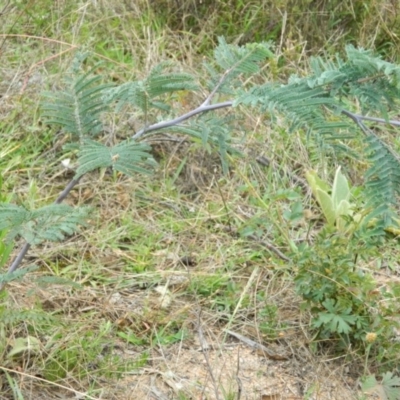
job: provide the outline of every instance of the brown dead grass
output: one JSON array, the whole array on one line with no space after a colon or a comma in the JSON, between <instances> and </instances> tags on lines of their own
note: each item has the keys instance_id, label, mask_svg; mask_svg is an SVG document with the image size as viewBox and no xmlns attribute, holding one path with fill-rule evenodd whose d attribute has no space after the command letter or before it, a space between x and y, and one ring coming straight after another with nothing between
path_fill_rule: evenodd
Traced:
<instances>
[{"instance_id":1,"label":"brown dead grass","mask_svg":"<svg viewBox=\"0 0 400 400\"><path fill-rule=\"evenodd\" d=\"M226 334L223 326L218 323L218 316L206 310L201 311L201 305L179 298L177 289L167 309L167 319L177 319L182 312L185 316L183 324L190 330L190 339L170 346L153 345L146 367L137 370L127 371L116 381L103 381L103 393L97 399L121 400L148 399L176 399L180 398L203 399L279 399L294 400L307 398L316 400L341 399L357 399L357 371L343 358L332 359L310 352L307 334L289 296L281 297L286 303L280 316L293 326L289 331L283 332L280 339L274 342L264 342L255 324L235 322L231 329L266 346L271 352L281 355L284 360L276 359ZM149 315L153 312L159 316L162 301L155 289L143 290L132 288L121 290L110 288L106 290L87 287L83 290L72 292L64 286L53 285L46 289L39 289L27 282L10 286L10 294L19 307L25 308L39 302L46 311L60 313L73 325L79 321L88 322L84 315L89 313L93 316L87 329L95 330L98 323L105 319L112 322L116 329L142 329L146 326L151 329ZM14 366L14 371L22 371L20 386L26 399L37 399L76 398L75 384L72 376L63 382L64 389L48 385L35 375L35 365ZM114 340L110 344L110 351L127 361L137 359L145 349ZM182 272L180 282L191 277ZM140 320L147 308L146 320ZM35 294L26 296L30 290ZM84 391L82 386L78 392ZM79 387L86 383L80 382ZM46 344L43 337L42 344Z\"/></svg>"}]
</instances>

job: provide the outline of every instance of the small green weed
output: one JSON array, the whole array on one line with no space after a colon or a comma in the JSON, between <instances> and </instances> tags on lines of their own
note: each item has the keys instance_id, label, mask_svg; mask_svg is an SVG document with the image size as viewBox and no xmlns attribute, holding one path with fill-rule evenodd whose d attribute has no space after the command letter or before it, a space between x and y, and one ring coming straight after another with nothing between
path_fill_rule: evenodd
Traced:
<instances>
[{"instance_id":1,"label":"small green weed","mask_svg":"<svg viewBox=\"0 0 400 400\"><path fill-rule=\"evenodd\" d=\"M315 240L313 244L300 246L296 261L298 271L295 280L297 292L305 301L304 306L310 309L313 316L311 326L317 333L317 338L322 341L333 341L342 349L352 347L365 352L374 332L380 344L374 349L385 348L393 336L393 327L399 325L392 319L398 311L398 307L391 292L396 290L396 285L391 285L390 289L380 288L373 276L373 272L365 268L365 263L378 255L378 251L380 239L361 238L354 235L350 237L334 231L324 228ZM392 358L396 355L386 353L379 356L380 360L387 357Z\"/></svg>"}]
</instances>

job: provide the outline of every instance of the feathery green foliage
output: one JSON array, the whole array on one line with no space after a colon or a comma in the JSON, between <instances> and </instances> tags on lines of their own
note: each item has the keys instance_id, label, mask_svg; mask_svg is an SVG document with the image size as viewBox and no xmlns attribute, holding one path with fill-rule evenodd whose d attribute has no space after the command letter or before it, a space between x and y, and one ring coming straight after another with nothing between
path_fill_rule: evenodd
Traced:
<instances>
[{"instance_id":1,"label":"feathery green foliage","mask_svg":"<svg viewBox=\"0 0 400 400\"><path fill-rule=\"evenodd\" d=\"M46 92L42 95L47 99L42 104L42 115L48 124L55 124L59 125L67 132L80 138L88 136L94 136L100 133L103 127L101 120L101 114L107 110L107 104L104 103L102 97L104 90L110 86L101 84L101 76L92 75L94 68L85 74L68 76L65 78L66 88L63 90L55 92Z\"/></svg>"},{"instance_id":2,"label":"feathery green foliage","mask_svg":"<svg viewBox=\"0 0 400 400\"><path fill-rule=\"evenodd\" d=\"M362 49L357 49L350 45L346 49L347 60L343 61L338 55L334 61L326 61L321 58L311 58L311 64L313 75L307 79L308 85L311 87L321 86L328 90L331 97L339 97L340 100L359 100L362 113L364 114L372 110L386 116L389 109L397 103L400 93L399 81L400 75L400 67L394 64L385 61L378 57L374 56L371 51ZM344 107L349 103L343 103Z\"/></svg>"},{"instance_id":3,"label":"feathery green foliage","mask_svg":"<svg viewBox=\"0 0 400 400\"><path fill-rule=\"evenodd\" d=\"M366 173L366 191L368 195L369 205L375 209L383 204L388 205L395 205L400 194L400 158L381 140L372 134L366 139L367 146L366 149L366 154L372 165Z\"/></svg>"},{"instance_id":4,"label":"feathery green foliage","mask_svg":"<svg viewBox=\"0 0 400 400\"><path fill-rule=\"evenodd\" d=\"M89 211L87 207L74 208L64 204L54 204L43 207L39 209L30 211L23 207L12 204L0 203L0 230L7 230L7 241L13 240L18 235L22 237L30 244L38 244L46 240L55 241L59 241L64 239L66 235L70 235L77 231L79 225L84 225Z\"/></svg>"},{"instance_id":5,"label":"feathery green foliage","mask_svg":"<svg viewBox=\"0 0 400 400\"><path fill-rule=\"evenodd\" d=\"M272 121L278 115L288 121L291 130L303 129L312 137L331 145L346 138L350 138L360 132L366 136L364 157L369 161L370 168L365 175L368 199L366 203L375 205L383 203L387 211L399 195L399 181L400 167L399 158L365 126L363 120L366 113L377 111L387 121L389 112L398 106L400 97L400 67L376 57L369 51L348 46L346 50L347 59L345 61L338 57L334 60L326 61L321 58L315 58L311 60L312 75L305 77L292 76L287 84L269 83L243 91L235 101L235 105L257 106L262 112L267 112ZM349 118L347 111L354 103L358 103L363 115L356 118ZM342 150L347 148L341 146Z\"/></svg>"},{"instance_id":6,"label":"feathery green foliage","mask_svg":"<svg viewBox=\"0 0 400 400\"><path fill-rule=\"evenodd\" d=\"M151 70L148 77L143 80L128 82L109 90L106 99L107 102L117 102L117 111L119 111L125 106L130 105L136 107L146 116L151 109L166 111L170 111L170 107L161 96L181 90L186 90L195 91L199 89L193 76L187 73L173 72L165 72L166 69L172 66L172 62L164 62L159 64Z\"/></svg>"},{"instance_id":7,"label":"feathery green foliage","mask_svg":"<svg viewBox=\"0 0 400 400\"><path fill-rule=\"evenodd\" d=\"M30 267L23 268L8 274L0 274L0 284L8 283L12 281L17 281L21 279L28 273L35 271L39 267L35 266L28 266Z\"/></svg>"},{"instance_id":8,"label":"feathery green foliage","mask_svg":"<svg viewBox=\"0 0 400 400\"><path fill-rule=\"evenodd\" d=\"M227 157L228 153L238 155L242 154L235 148L232 138L231 133L234 129L234 124L236 119L227 117L223 118L205 116L185 126L176 126L175 131L189 136L195 141L199 141L206 150L210 153L216 150L218 151L220 158L223 172L227 175L229 166Z\"/></svg>"},{"instance_id":9,"label":"feathery green foliage","mask_svg":"<svg viewBox=\"0 0 400 400\"><path fill-rule=\"evenodd\" d=\"M227 44L224 38L220 37L218 40L219 44L214 51L214 59L212 63L205 63L204 65L209 76L207 84L208 90L231 95L235 95L235 89L243 88L243 78L252 76L260 72L262 63L273 56L271 49L272 45L269 43L252 43L242 46L236 46L231 44Z\"/></svg>"},{"instance_id":10,"label":"feathery green foliage","mask_svg":"<svg viewBox=\"0 0 400 400\"><path fill-rule=\"evenodd\" d=\"M273 54L270 50L271 44L267 43L250 43L243 46L238 46L227 44L226 40L222 37L218 37L218 42L219 44L214 51L214 59L221 69L225 71L230 71L230 74L238 76L240 74L253 75L259 72L259 63L264 61L268 58L272 58Z\"/></svg>"},{"instance_id":11,"label":"feathery green foliage","mask_svg":"<svg viewBox=\"0 0 400 400\"><path fill-rule=\"evenodd\" d=\"M136 173L142 173L149 174L150 170L144 166L155 166L156 164L149 152L150 148L147 144L137 143L133 140L126 140L112 147L109 147L89 139L84 139L82 146L79 151L79 165L75 177L77 179L88 172L92 171L99 168L111 167L116 171L132 176Z\"/></svg>"},{"instance_id":12,"label":"feathery green foliage","mask_svg":"<svg viewBox=\"0 0 400 400\"><path fill-rule=\"evenodd\" d=\"M23 311L15 312L15 310L0 310L1 320L2 318L2 323L7 324L14 324L21 321L26 322L44 322L52 320L52 318L49 314L42 312L27 310Z\"/></svg>"}]
</instances>

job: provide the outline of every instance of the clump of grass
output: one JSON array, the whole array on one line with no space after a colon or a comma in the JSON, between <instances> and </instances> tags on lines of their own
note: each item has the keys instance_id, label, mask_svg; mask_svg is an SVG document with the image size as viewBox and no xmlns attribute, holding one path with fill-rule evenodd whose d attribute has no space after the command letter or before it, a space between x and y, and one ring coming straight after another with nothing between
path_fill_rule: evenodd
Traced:
<instances>
[{"instance_id":1,"label":"clump of grass","mask_svg":"<svg viewBox=\"0 0 400 400\"><path fill-rule=\"evenodd\" d=\"M287 49L302 42L310 53L315 54L322 50L332 52L341 51L345 44L352 43L356 45L376 49L389 57L396 57L400 45L399 36L399 4L386 0L375 0L363 1L359 0L335 1L325 0L312 3L308 0L294 1L287 0L273 1L269 0L255 1L243 1L239 0L217 1L191 0L177 4L174 0L157 0L148 2L149 7L159 21L170 29L183 35L189 33L194 35L193 40L198 43L196 36L200 35L202 42L198 48L205 50L213 46L217 36L224 35L231 41L235 40L240 43L271 40ZM202 32L213 32L207 38Z\"/></svg>"}]
</instances>

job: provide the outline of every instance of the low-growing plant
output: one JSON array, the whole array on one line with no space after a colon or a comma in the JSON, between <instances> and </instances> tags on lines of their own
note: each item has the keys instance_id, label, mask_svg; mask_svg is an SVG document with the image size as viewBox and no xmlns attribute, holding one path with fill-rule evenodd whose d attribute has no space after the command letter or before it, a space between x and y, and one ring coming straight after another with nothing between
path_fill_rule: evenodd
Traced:
<instances>
[{"instance_id":1,"label":"low-growing plant","mask_svg":"<svg viewBox=\"0 0 400 400\"><path fill-rule=\"evenodd\" d=\"M345 217L354 214L350 202L350 190L348 182L345 176L341 172L340 166L336 171L332 188L330 188L328 184L319 178L315 171L307 171L306 176L307 180L311 188L313 193L317 200L326 219L328 226L333 228L335 225L338 230L343 231L346 224Z\"/></svg>"},{"instance_id":2,"label":"low-growing plant","mask_svg":"<svg viewBox=\"0 0 400 400\"><path fill-rule=\"evenodd\" d=\"M360 199L351 198L351 192L348 181L339 167L336 171L332 187L326 182L320 179L314 171L306 173L307 179L326 219L326 224L316 237L311 245L305 243L299 246L296 256L298 271L295 280L297 292L305 301L304 305L311 310L312 316L311 326L315 331L319 340L326 341L336 341L344 348L352 346L363 350L369 357L373 352L376 359L390 363L397 358L396 351L382 351L393 338L393 333L399 323L395 317L399 309L393 293L398 291L396 283L383 287L376 282L374 268L365 268L379 255L379 249L384 243L383 233L396 232L396 226L387 226L382 230L376 230L376 218L366 218L365 203L359 204ZM397 224L397 217L392 221Z\"/></svg>"},{"instance_id":3,"label":"low-growing plant","mask_svg":"<svg viewBox=\"0 0 400 400\"><path fill-rule=\"evenodd\" d=\"M350 240L347 236L327 230L318 236L312 245L301 248L297 261L298 265L298 272L295 279L297 291L309 305L314 316L311 327L320 329L319 336L326 339L336 335L344 339L349 338L348 345L352 339L362 340L365 333L370 331L372 326L370 307L367 301L369 295L375 288L374 282L371 275L359 268L360 252L365 257L367 252L371 253L375 246L362 245L361 241Z\"/></svg>"},{"instance_id":4,"label":"low-growing plant","mask_svg":"<svg viewBox=\"0 0 400 400\"><path fill-rule=\"evenodd\" d=\"M356 349L367 357L372 357L378 365L395 366L400 345L393 341L400 322L396 317L399 311L399 306L397 300L398 284L394 282L383 286L375 279L376 268L371 267L371 261L379 256L379 249L383 242L382 237L370 236L366 232L355 231L350 235L325 226L311 245L303 243L295 257L298 269L295 278L296 290L303 300L303 308L310 310L312 315L311 326L316 338L323 343L334 343L336 349Z\"/></svg>"},{"instance_id":5,"label":"low-growing plant","mask_svg":"<svg viewBox=\"0 0 400 400\"><path fill-rule=\"evenodd\" d=\"M7 246L20 236L26 242L3 278L3 285L13 277L30 247L48 241L60 241L87 225L90 211L87 207L73 207L62 203L75 187L85 184L83 178L97 179L97 171L108 171L113 177L122 174L138 179L142 175L150 175L156 164L147 140L153 134L172 132L186 137L219 154L223 172L229 177L231 155L241 155L236 146L238 131L246 131L240 124L240 109L250 107L274 123L285 119L289 132L304 131L320 145L344 154L352 154L347 143L361 132L365 140L364 154L359 156L370 166L365 174L365 209L371 210L365 221L374 219L373 235L365 226L350 233L342 231L351 218L348 183L338 168L332 193L314 175L312 186L329 224L311 245L288 243L296 252L298 268L296 283L298 292L306 301L314 314L313 326L322 338L335 338L345 345L355 344L360 348L367 340L367 334L373 332L388 336L390 326L384 324L381 316L389 316L375 296L376 287L371 274L365 271L358 261L375 254L386 227L396 223L394 211L400 191L400 163L395 150L365 124L370 122L400 126L400 122L389 119L389 114L397 105L400 98L400 67L375 56L369 51L348 46L345 59L338 57L329 60L311 58L311 72L307 77L292 76L286 84L279 82L257 83L264 78L260 66L274 58L271 43L251 43L244 46L229 45L221 37L213 58L198 75L181 72L168 61L155 66L145 78L116 85L103 83L103 77L96 75L97 66L85 71L86 56L78 55L65 79L62 90L45 92L42 107L43 122L60 127L70 140L64 148L65 154L64 166L73 171L73 178L52 204L36 209L5 202L0 203L0 232L7 232L3 242ZM143 126L120 141L115 132L107 133L106 120L108 116L131 115ZM173 107L178 91L209 93L197 108L183 114ZM205 296L221 287L221 280L191 287L194 291ZM62 359L65 373L74 368L74 354L60 352L57 363ZM285 216L288 221L297 220L303 208L298 201ZM61 370L49 360L50 379L60 377ZM235 302L218 299L215 308L230 309ZM235 108L235 113L221 113L216 110ZM223 288L234 294L235 288L225 284ZM363 114L351 111L358 104ZM135 341L137 337L127 335L126 340ZM379 112L379 117L366 115L372 112ZM262 235L262 229L252 232ZM214 102L217 97L222 101Z\"/></svg>"}]
</instances>

